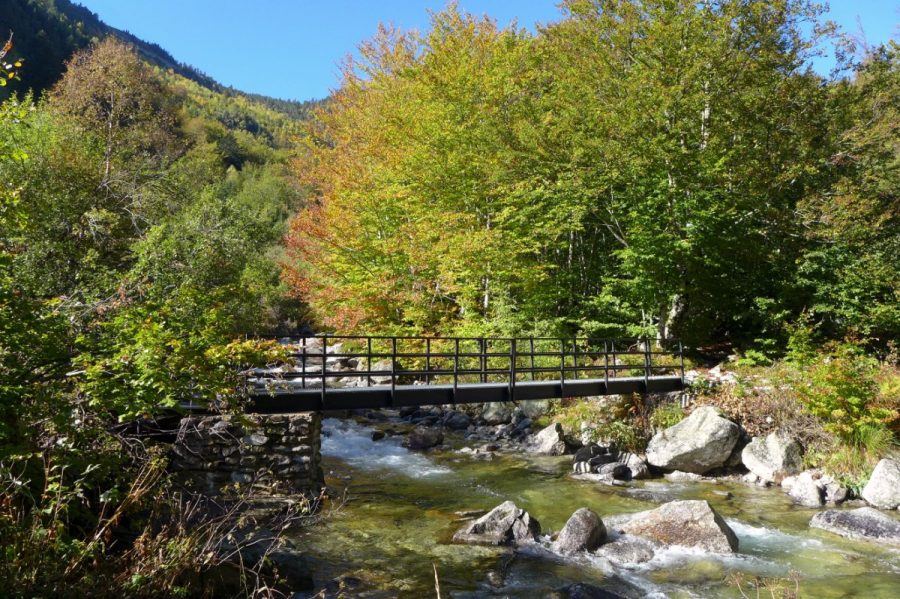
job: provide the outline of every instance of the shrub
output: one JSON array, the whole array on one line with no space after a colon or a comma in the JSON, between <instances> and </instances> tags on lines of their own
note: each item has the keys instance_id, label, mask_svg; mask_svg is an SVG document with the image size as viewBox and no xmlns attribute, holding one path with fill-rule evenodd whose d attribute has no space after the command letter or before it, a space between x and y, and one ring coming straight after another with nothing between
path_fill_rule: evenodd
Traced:
<instances>
[{"instance_id":1,"label":"shrub","mask_svg":"<svg viewBox=\"0 0 900 599\"><path fill-rule=\"evenodd\" d=\"M831 353L819 356L803 369L798 371L798 379L795 387L799 397L809 412L821 420L826 431L834 434L846 443L859 447L865 447L872 439L884 437L880 430L886 430L895 425L900 415L898 411L897 397L882 397L878 381L880 366L876 359L864 355L851 345L841 344ZM888 393L893 393L891 381L885 381L884 386Z\"/></svg>"},{"instance_id":2,"label":"shrub","mask_svg":"<svg viewBox=\"0 0 900 599\"><path fill-rule=\"evenodd\" d=\"M560 423L567 435L578 438L585 436L587 440L594 442L614 442L619 448L634 452L643 452L652 433L643 399L637 395L623 397L619 402L612 398L606 398L600 401L580 400L569 402L564 401L554 407L550 415L553 421ZM581 424L585 424L584 432Z\"/></svg>"},{"instance_id":3,"label":"shrub","mask_svg":"<svg viewBox=\"0 0 900 599\"><path fill-rule=\"evenodd\" d=\"M650 417L650 422L654 430L660 430L668 428L677 424L685 418L685 413L682 407L678 403L670 402L659 405L655 408Z\"/></svg>"}]
</instances>

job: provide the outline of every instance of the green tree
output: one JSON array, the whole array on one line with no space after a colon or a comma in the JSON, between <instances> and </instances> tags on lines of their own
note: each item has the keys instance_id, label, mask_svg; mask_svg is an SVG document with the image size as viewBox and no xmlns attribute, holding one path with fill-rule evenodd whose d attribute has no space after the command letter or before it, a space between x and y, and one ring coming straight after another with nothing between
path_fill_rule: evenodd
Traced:
<instances>
[{"instance_id":1,"label":"green tree","mask_svg":"<svg viewBox=\"0 0 900 599\"><path fill-rule=\"evenodd\" d=\"M810 242L801 259L798 284L809 293L808 316L825 337L858 336L883 350L890 341L900 339L900 157L900 46L892 42L867 56L851 81L835 87L833 97L835 148L828 161L835 181L827 187L813 190L800 207L803 215L803 228Z\"/></svg>"}]
</instances>

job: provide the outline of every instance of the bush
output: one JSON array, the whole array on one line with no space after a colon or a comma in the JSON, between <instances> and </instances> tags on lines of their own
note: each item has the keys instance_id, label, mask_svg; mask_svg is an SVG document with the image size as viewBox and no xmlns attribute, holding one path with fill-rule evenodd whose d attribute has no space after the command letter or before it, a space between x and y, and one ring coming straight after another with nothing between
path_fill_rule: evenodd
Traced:
<instances>
[{"instance_id":1,"label":"bush","mask_svg":"<svg viewBox=\"0 0 900 599\"><path fill-rule=\"evenodd\" d=\"M679 403L669 402L656 407L650 417L650 422L653 427L654 431L662 430L668 428L677 424L685 418L685 412Z\"/></svg>"},{"instance_id":2,"label":"bush","mask_svg":"<svg viewBox=\"0 0 900 599\"><path fill-rule=\"evenodd\" d=\"M639 453L644 451L652 433L650 428L645 405L641 396L634 395L624 397L618 401L611 397L600 401L582 400L564 401L554 407L550 415L553 421L560 423L567 435L576 438L581 438L583 433L587 440L594 442L614 442L619 448L629 451Z\"/></svg>"},{"instance_id":3,"label":"bush","mask_svg":"<svg viewBox=\"0 0 900 599\"><path fill-rule=\"evenodd\" d=\"M795 387L798 395L808 411L821 420L826 431L834 434L847 444L863 448L873 440L886 437L881 431L888 431L900 418L896 393L889 377L883 384L886 391L894 396L883 396L878 380L881 368L877 360L864 355L852 345L841 344L828 354L820 355L802 369L797 371L798 379Z\"/></svg>"}]
</instances>

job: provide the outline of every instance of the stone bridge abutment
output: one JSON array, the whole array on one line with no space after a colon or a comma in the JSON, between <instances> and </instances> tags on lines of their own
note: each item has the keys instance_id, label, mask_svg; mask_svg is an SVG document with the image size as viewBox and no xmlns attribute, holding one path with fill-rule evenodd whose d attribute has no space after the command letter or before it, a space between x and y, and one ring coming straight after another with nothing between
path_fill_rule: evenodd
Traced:
<instances>
[{"instance_id":1,"label":"stone bridge abutment","mask_svg":"<svg viewBox=\"0 0 900 599\"><path fill-rule=\"evenodd\" d=\"M317 494L324 484L320 453L321 433L321 414L312 412L285 414L209 415L188 416L182 420L176 442L173 446L171 466L190 484L209 494L217 494L230 487L273 494Z\"/></svg>"}]
</instances>

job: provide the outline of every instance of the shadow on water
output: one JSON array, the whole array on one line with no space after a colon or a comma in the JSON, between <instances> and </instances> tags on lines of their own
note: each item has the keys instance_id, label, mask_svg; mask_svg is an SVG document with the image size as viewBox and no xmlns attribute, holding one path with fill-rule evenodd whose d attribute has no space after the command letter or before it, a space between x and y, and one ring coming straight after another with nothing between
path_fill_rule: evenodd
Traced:
<instances>
[{"instance_id":1,"label":"shadow on water","mask_svg":"<svg viewBox=\"0 0 900 599\"><path fill-rule=\"evenodd\" d=\"M329 489L346 493L347 502L321 525L300 532L294 540L312 562L318 587L341 577L357 581L354 588L344 587L341 597L434 597L434 564L438 569L443 597L543 597L575 581L593 584L628 597L742 597L727 580L733 573L779 578L798 571L802 597L862 597L874 599L897 598L900 587L900 551L847 540L807 527L814 510L798 508L780 491L732 484L647 481L624 487L610 487L569 477L570 458L498 455L488 462L454 451L415 453L402 448L400 436L373 442L370 428L351 421L325 420L322 453ZM562 559L537 546L518 552L492 547L452 544L449 538L465 522L460 512L491 509L502 501L511 500L538 519L545 534L560 529L574 510L586 506L603 516L646 510L673 499L706 499L725 517L740 539L740 554L720 557L699 551L675 548L658 553L650 562L631 568L616 567L596 556ZM450 439L450 445L459 446L461 439Z\"/></svg>"}]
</instances>

